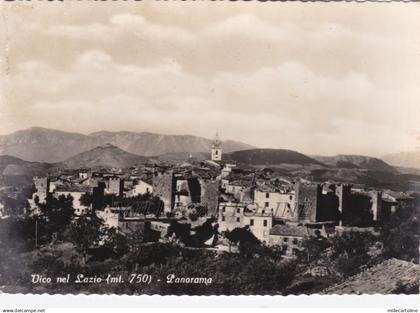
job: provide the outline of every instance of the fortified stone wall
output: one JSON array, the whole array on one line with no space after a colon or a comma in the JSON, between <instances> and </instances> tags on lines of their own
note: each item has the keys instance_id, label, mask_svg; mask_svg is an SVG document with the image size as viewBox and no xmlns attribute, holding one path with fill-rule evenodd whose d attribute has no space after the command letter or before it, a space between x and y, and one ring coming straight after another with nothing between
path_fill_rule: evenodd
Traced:
<instances>
[{"instance_id":1,"label":"fortified stone wall","mask_svg":"<svg viewBox=\"0 0 420 313\"><path fill-rule=\"evenodd\" d=\"M218 207L219 189L220 181L216 180L212 181L213 180L200 180L201 188L201 203L205 206L207 207L207 215L210 216L217 216Z\"/></svg>"},{"instance_id":2,"label":"fortified stone wall","mask_svg":"<svg viewBox=\"0 0 420 313\"><path fill-rule=\"evenodd\" d=\"M172 173L164 173L162 174L160 173L153 177L153 188L154 194L162 200L164 204L164 213L171 212L174 200L174 177Z\"/></svg>"},{"instance_id":3,"label":"fortified stone wall","mask_svg":"<svg viewBox=\"0 0 420 313\"><path fill-rule=\"evenodd\" d=\"M316 215L318 200L320 192L320 186L313 184L304 184L299 182L295 184L296 206L292 216L292 220L301 221L316 222Z\"/></svg>"}]
</instances>

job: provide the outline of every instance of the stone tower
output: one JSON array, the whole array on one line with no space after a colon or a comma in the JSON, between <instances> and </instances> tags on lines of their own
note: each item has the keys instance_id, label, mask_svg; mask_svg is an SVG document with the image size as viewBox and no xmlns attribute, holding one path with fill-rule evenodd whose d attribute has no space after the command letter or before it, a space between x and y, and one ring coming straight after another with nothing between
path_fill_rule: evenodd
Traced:
<instances>
[{"instance_id":1,"label":"stone tower","mask_svg":"<svg viewBox=\"0 0 420 313\"><path fill-rule=\"evenodd\" d=\"M219 136L217 132L214 141L213 139L211 154L211 160L214 161L221 161L222 157L222 151L221 147L222 143L219 137Z\"/></svg>"}]
</instances>

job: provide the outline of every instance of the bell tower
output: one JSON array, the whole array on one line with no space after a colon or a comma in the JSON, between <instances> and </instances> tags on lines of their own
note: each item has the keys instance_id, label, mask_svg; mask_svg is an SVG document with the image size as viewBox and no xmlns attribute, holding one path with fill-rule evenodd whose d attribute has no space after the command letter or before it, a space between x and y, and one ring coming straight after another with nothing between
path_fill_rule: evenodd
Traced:
<instances>
[{"instance_id":1,"label":"bell tower","mask_svg":"<svg viewBox=\"0 0 420 313\"><path fill-rule=\"evenodd\" d=\"M213 139L211 154L211 160L214 161L221 161L222 157L222 151L221 147L222 143L219 137L218 133L217 132L214 141Z\"/></svg>"}]
</instances>

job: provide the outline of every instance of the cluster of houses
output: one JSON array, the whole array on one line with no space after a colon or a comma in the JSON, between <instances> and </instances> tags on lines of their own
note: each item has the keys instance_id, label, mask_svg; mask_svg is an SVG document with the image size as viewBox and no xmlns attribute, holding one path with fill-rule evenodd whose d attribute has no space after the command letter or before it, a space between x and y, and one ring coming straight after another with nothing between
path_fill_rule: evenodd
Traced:
<instances>
[{"instance_id":1,"label":"cluster of houses","mask_svg":"<svg viewBox=\"0 0 420 313\"><path fill-rule=\"evenodd\" d=\"M357 227L372 228L390 219L395 212L413 207L414 199L403 193L381 190L366 189L362 186L354 186L346 184L312 182L302 179L294 179L274 175L271 169L254 170L223 162L221 142L217 137L213 144L210 160L200 161L191 158L182 164L174 165L148 165L138 168L92 171L88 169L80 169L64 172L54 177L34 177L34 183L36 191L30 201L33 215L39 213L37 203L47 200L47 194L57 197L61 195L72 195L76 218L85 213L88 207L83 200L85 194L91 195L92 202L89 204L105 222L108 227L114 227L123 233L148 228L159 233L162 240L167 237L168 229L173 221L197 225L211 219L218 225L214 229L219 234L238 228L246 228L263 243L269 246L281 246L289 257L302 248L302 241L311 236L331 236L338 230ZM133 206L125 207L119 205L121 199L132 198L146 194L158 197L160 205L158 213L149 214L149 210L134 210ZM107 196L115 199L115 206L112 202L104 206L103 199Z\"/></svg>"}]
</instances>

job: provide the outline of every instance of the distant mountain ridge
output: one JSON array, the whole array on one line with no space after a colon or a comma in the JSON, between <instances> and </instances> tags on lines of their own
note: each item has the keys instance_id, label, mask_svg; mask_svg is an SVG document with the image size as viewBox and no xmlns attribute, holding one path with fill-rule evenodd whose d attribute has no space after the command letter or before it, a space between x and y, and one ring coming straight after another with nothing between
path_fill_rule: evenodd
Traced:
<instances>
[{"instance_id":1,"label":"distant mountain ridge","mask_svg":"<svg viewBox=\"0 0 420 313\"><path fill-rule=\"evenodd\" d=\"M186 159L190 155L198 159L208 159L213 140L189 135L163 135L146 132L139 133L123 131L119 132L100 131L87 135L37 127L25 130L21 130L9 135L0 136L0 155L10 155L31 162L45 162L68 167L93 167L100 165L107 167L126 167L145 160L181 160ZM292 150L280 149L259 149L237 141L225 140L222 146L225 161L232 161L253 166L280 166L286 164L297 166L305 166L377 171L397 174L398 170L380 159L365 156L351 155L323 156L309 156ZM13 173L13 167L9 167L8 171ZM15 168L18 173L20 168Z\"/></svg>"},{"instance_id":2,"label":"distant mountain ridge","mask_svg":"<svg viewBox=\"0 0 420 313\"><path fill-rule=\"evenodd\" d=\"M283 164L297 164L302 165L315 164L322 165L321 162L307 156L298 152L292 150L282 149L251 149L247 150L236 151L231 153L227 155L227 158L239 163L243 163L243 164L260 166L262 165L269 166L273 166Z\"/></svg>"},{"instance_id":3,"label":"distant mountain ridge","mask_svg":"<svg viewBox=\"0 0 420 313\"><path fill-rule=\"evenodd\" d=\"M258 168L268 166L281 175L292 177L299 177L316 181L331 181L364 184L371 187L388 188L398 190L405 190L411 186L417 191L420 180L419 174L410 171L410 175L405 175L403 171L399 172L388 168L388 164L379 162L373 158L357 156L323 157L318 157L312 158L292 150L276 149L253 149L224 154L224 161ZM65 167L74 169L88 167L93 169L98 168L126 168L148 162L172 161L179 162L188 160L191 154L192 159L201 160L210 158L209 153L175 153L152 157L139 156L125 151L111 144L106 144L73 156L62 162L52 164L36 162L28 162L12 156L0 156L0 186L31 186L33 176L44 176L48 173L55 174ZM326 163L319 162L320 158Z\"/></svg>"},{"instance_id":4,"label":"distant mountain ridge","mask_svg":"<svg viewBox=\"0 0 420 313\"><path fill-rule=\"evenodd\" d=\"M211 148L212 140L196 136L186 135L164 135L145 132L113 132L103 131L92 133L88 135L38 127L33 127L28 129L18 131L8 135L0 136L0 155L11 155L29 161L54 163L63 161L82 152L88 151L98 146L102 146L109 143L118 147L130 153L143 156L153 156L174 153L208 152ZM253 148L253 146L238 141L226 140L222 144L222 149L227 153L235 151Z\"/></svg>"},{"instance_id":5,"label":"distant mountain ridge","mask_svg":"<svg viewBox=\"0 0 420 313\"><path fill-rule=\"evenodd\" d=\"M409 151L386 155L382 157L383 160L392 165L409 168L413 168L420 169L420 150L416 150L418 151Z\"/></svg>"},{"instance_id":6,"label":"distant mountain ridge","mask_svg":"<svg viewBox=\"0 0 420 313\"><path fill-rule=\"evenodd\" d=\"M393 173L398 173L398 170L393 167L382 160L372 157L357 155L338 155L334 156L314 156L312 157L322 163L332 167L340 168L355 169L364 169L373 171L377 171Z\"/></svg>"}]
</instances>

